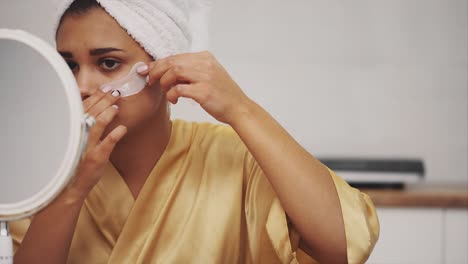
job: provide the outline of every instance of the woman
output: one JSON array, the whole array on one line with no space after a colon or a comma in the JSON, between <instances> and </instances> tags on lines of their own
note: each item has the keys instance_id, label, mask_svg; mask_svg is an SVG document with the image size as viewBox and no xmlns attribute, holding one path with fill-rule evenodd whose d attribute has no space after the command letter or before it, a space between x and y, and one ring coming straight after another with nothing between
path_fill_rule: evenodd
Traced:
<instances>
[{"instance_id":1,"label":"woman","mask_svg":"<svg viewBox=\"0 0 468 264\"><path fill-rule=\"evenodd\" d=\"M244 94L240 88L209 52L183 53L189 38L182 1L144 0L136 1L76 0L62 12L56 35L57 48L69 65L79 85L85 111L97 119L97 125L91 129L85 156L78 169L75 181L51 204L32 219L14 223L12 227L16 246L15 263L333 263L364 263L377 240L379 228L374 206L367 196L352 188L301 147L268 113ZM180 97L192 98L208 113L228 126L171 121L167 103L176 104ZM147 76L147 86L140 94L122 98L114 91L99 90L102 85L126 75L136 62L146 62L138 71L143 76ZM147 41L153 37L159 41Z\"/></svg>"}]
</instances>

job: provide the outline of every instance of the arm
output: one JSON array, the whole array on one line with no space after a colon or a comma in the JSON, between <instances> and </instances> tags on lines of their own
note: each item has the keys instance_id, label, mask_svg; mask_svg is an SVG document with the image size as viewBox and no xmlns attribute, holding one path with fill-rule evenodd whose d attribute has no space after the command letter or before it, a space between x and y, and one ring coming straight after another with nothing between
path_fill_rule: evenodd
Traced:
<instances>
[{"instance_id":1,"label":"arm","mask_svg":"<svg viewBox=\"0 0 468 264\"><path fill-rule=\"evenodd\" d=\"M18 264L25 263L66 263L74 232L78 219L81 208L87 195L92 188L99 180L101 176L99 172L107 162L110 154L116 144L126 134L126 128L122 126L117 127L104 138L101 143L100 139L104 130L117 114L117 109L111 107L118 99L98 91L83 102L85 111L96 118L96 124L90 131L87 144L87 148L83 159L80 164L75 177L75 181L66 189L50 204L34 217L28 230L21 244L14 257L14 262Z\"/></svg>"},{"instance_id":2,"label":"arm","mask_svg":"<svg viewBox=\"0 0 468 264\"><path fill-rule=\"evenodd\" d=\"M73 235L81 207L85 199L78 196L73 197L72 190L70 189L65 191L43 210L35 215L27 232L20 246L15 255L14 263L35 263L36 261L42 263L66 263L67 258Z\"/></svg>"},{"instance_id":3,"label":"arm","mask_svg":"<svg viewBox=\"0 0 468 264\"><path fill-rule=\"evenodd\" d=\"M206 52L183 54L170 57L152 63L147 71L141 72L142 75L149 74L149 86L159 80L162 90L166 92L167 100L176 104L179 97L186 97L191 98L198 102L207 112L218 120L232 126L249 149L275 190L286 212L317 260L326 263L346 263L346 238L339 200L335 186L327 168L305 150L264 110L246 96L223 68L210 53Z\"/></svg>"},{"instance_id":4,"label":"arm","mask_svg":"<svg viewBox=\"0 0 468 264\"><path fill-rule=\"evenodd\" d=\"M343 219L341 212L340 204L333 180L327 168L305 150L264 110L253 102L249 102L236 118L230 124L239 135L262 169L277 194L286 213L308 247L313 257L322 263L346 263L347 256L346 251L346 240Z\"/></svg>"}]
</instances>

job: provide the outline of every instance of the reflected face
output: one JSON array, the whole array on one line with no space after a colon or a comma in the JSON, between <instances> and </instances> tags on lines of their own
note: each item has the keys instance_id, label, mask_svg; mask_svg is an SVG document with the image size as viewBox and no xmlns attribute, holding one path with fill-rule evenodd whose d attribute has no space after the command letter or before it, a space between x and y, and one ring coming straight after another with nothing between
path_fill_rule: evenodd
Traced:
<instances>
[{"instance_id":1,"label":"reflected face","mask_svg":"<svg viewBox=\"0 0 468 264\"><path fill-rule=\"evenodd\" d=\"M65 16L57 32L56 39L57 50L67 62L73 72L79 87L81 95L84 100L99 89L101 85L123 77L127 75L135 63L142 61L147 63L153 60L138 43L134 41L120 25L108 14L101 8L94 8L82 14L73 14ZM147 120L166 108L166 101L159 87L146 87L141 93L128 97L120 98L117 103L120 108L119 114L108 128L108 132L119 124L126 125L130 132Z\"/></svg>"}]
</instances>

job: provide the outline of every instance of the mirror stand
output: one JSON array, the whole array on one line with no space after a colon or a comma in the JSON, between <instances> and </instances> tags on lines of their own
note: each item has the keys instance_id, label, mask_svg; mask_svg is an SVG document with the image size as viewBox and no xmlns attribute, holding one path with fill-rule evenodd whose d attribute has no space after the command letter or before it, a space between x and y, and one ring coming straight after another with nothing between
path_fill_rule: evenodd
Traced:
<instances>
[{"instance_id":1,"label":"mirror stand","mask_svg":"<svg viewBox=\"0 0 468 264\"><path fill-rule=\"evenodd\" d=\"M12 239L10 235L8 222L6 222L0 221L0 264L13 264L13 246Z\"/></svg>"}]
</instances>

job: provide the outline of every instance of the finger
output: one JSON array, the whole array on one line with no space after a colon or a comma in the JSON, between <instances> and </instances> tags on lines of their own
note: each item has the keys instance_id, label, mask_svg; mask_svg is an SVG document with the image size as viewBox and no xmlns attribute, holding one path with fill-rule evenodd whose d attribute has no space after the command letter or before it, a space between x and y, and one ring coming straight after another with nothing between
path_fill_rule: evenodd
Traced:
<instances>
[{"instance_id":1,"label":"finger","mask_svg":"<svg viewBox=\"0 0 468 264\"><path fill-rule=\"evenodd\" d=\"M139 66L136 70L137 73L143 76L147 75L154 61L153 61L149 63L145 63L145 65L143 65Z\"/></svg>"},{"instance_id":2,"label":"finger","mask_svg":"<svg viewBox=\"0 0 468 264\"><path fill-rule=\"evenodd\" d=\"M210 77L208 73L199 70L195 68L183 67L176 67L178 68L173 68L168 71L161 77L160 81L161 87L164 91L168 91L172 87L179 84L193 84L202 82L206 82L210 81Z\"/></svg>"},{"instance_id":3,"label":"finger","mask_svg":"<svg viewBox=\"0 0 468 264\"><path fill-rule=\"evenodd\" d=\"M181 67L188 65L190 61L197 61L195 53L182 53L184 54L179 54L160 59L154 62L150 65L148 74L149 74L148 80L148 84L150 85L154 84L155 81L160 79L170 68Z\"/></svg>"},{"instance_id":4,"label":"finger","mask_svg":"<svg viewBox=\"0 0 468 264\"><path fill-rule=\"evenodd\" d=\"M174 71L173 69L170 69L167 71L161 76L160 81L160 86L163 91L166 92L170 89L170 87L176 84L177 80L177 75Z\"/></svg>"},{"instance_id":5,"label":"finger","mask_svg":"<svg viewBox=\"0 0 468 264\"><path fill-rule=\"evenodd\" d=\"M178 84L169 90L166 95L167 100L174 104L178 102L178 98L183 97L190 98L201 104L205 103L209 99L211 95L209 90L201 84Z\"/></svg>"},{"instance_id":6,"label":"finger","mask_svg":"<svg viewBox=\"0 0 468 264\"><path fill-rule=\"evenodd\" d=\"M96 117L100 115L103 111L112 105L116 103L120 96L119 92L115 91L111 94L106 94L103 98L87 111L87 113L94 117Z\"/></svg>"},{"instance_id":7,"label":"finger","mask_svg":"<svg viewBox=\"0 0 468 264\"><path fill-rule=\"evenodd\" d=\"M163 75L160 79L160 86L163 91L167 92L171 87L181 83L188 83L200 81L203 74L190 69L186 69L178 67L179 68L172 68L167 71Z\"/></svg>"},{"instance_id":8,"label":"finger","mask_svg":"<svg viewBox=\"0 0 468 264\"><path fill-rule=\"evenodd\" d=\"M106 94L101 91L98 91L83 101L83 106L84 112L88 112L91 107L92 107L103 98Z\"/></svg>"},{"instance_id":9,"label":"finger","mask_svg":"<svg viewBox=\"0 0 468 264\"><path fill-rule=\"evenodd\" d=\"M127 128L124 126L120 125L109 133L102 142L98 145L97 150L97 151L102 157L106 157L108 159L116 144L124 137L127 132Z\"/></svg>"},{"instance_id":10,"label":"finger","mask_svg":"<svg viewBox=\"0 0 468 264\"><path fill-rule=\"evenodd\" d=\"M163 74L167 72L170 68L168 61L164 59L162 60L157 61L151 65L149 70L148 73L147 82L149 86L152 86L155 82L161 78Z\"/></svg>"},{"instance_id":11,"label":"finger","mask_svg":"<svg viewBox=\"0 0 468 264\"><path fill-rule=\"evenodd\" d=\"M100 139L103 133L106 128L112 121L118 113L118 108L116 105L112 105L105 110L99 115L94 119L96 119L96 123L90 130L90 132L88 138L88 146L90 147L94 147Z\"/></svg>"}]
</instances>

